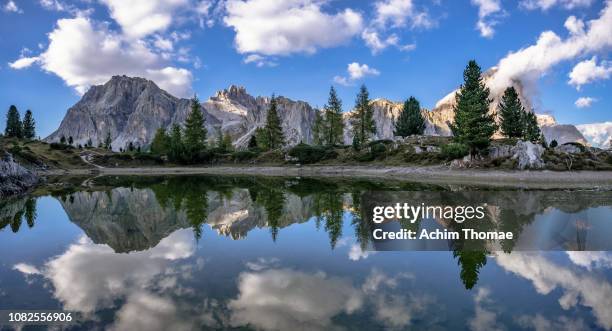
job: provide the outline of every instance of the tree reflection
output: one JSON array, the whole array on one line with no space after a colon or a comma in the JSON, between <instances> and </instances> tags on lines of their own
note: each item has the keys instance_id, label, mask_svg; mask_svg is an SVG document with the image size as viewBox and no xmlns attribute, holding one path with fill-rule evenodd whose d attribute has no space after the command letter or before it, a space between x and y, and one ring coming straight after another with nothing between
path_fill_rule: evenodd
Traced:
<instances>
[{"instance_id":1,"label":"tree reflection","mask_svg":"<svg viewBox=\"0 0 612 331\"><path fill-rule=\"evenodd\" d=\"M0 207L0 231L7 227L9 227L13 233L18 233L22 227L24 219L29 228L34 227L37 216L36 207L36 198L23 198L21 199L13 200L3 203Z\"/></svg>"}]
</instances>

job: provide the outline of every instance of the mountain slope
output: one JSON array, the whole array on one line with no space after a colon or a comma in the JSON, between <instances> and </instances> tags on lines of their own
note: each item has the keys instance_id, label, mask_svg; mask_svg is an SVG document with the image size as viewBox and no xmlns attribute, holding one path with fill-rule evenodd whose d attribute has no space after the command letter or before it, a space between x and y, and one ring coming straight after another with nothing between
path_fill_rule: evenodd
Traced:
<instances>
[{"instance_id":1,"label":"mountain slope","mask_svg":"<svg viewBox=\"0 0 612 331\"><path fill-rule=\"evenodd\" d=\"M157 129L161 127L169 129L173 124L183 124L190 111L190 100L177 98L162 90L150 80L121 76L114 76L110 81L103 85L92 87L79 102L69 109L59 128L45 140L50 141L59 141L62 136L68 137L72 136L76 144L85 145L90 138L95 146L104 141L106 134L110 133L114 151L126 146L131 142L138 146L144 146L150 143ZM254 97L249 95L243 87L230 86L202 103L202 107L210 140L214 139L219 129L230 134L236 146L245 146L256 127L264 126L270 101L268 97ZM308 142L312 141L311 128L314 122L315 112L307 103L278 96L278 108L288 145L295 145L301 141Z\"/></svg>"}]
</instances>

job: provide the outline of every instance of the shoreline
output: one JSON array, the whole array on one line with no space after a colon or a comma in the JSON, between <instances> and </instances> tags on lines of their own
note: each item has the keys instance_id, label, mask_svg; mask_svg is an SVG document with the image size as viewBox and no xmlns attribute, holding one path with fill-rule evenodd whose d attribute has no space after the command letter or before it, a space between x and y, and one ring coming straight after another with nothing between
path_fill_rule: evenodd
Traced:
<instances>
[{"instance_id":1,"label":"shoreline","mask_svg":"<svg viewBox=\"0 0 612 331\"><path fill-rule=\"evenodd\" d=\"M567 188L580 189L593 189L612 190L612 171L576 171L558 172L545 170L531 171L527 170L521 171L478 169L452 169L442 166L419 167L375 166L250 166L214 166L212 167L151 167L75 169L46 171L39 174L45 176L69 176L73 175L122 176L207 175L248 176L296 177L311 177L391 180L401 182L416 182L438 184L449 184L477 186L524 188L559 189Z\"/></svg>"}]
</instances>

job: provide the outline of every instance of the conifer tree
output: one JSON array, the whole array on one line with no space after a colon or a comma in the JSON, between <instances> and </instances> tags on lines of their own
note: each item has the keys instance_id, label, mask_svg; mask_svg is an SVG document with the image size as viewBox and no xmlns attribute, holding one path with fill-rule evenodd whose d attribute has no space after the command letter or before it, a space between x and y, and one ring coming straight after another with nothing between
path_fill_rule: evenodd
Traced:
<instances>
[{"instance_id":1,"label":"conifer tree","mask_svg":"<svg viewBox=\"0 0 612 331\"><path fill-rule=\"evenodd\" d=\"M537 122L537 118L534 112L524 112L522 117L523 119L524 135L524 139L528 141L534 142L538 142L541 138L541 132Z\"/></svg>"},{"instance_id":2,"label":"conifer tree","mask_svg":"<svg viewBox=\"0 0 612 331\"><path fill-rule=\"evenodd\" d=\"M400 136L404 138L408 136L415 135L422 135L425 129L425 121L422 115L419 101L412 96L407 100L405 102L402 111L399 116L395 125L394 136Z\"/></svg>"},{"instance_id":3,"label":"conifer tree","mask_svg":"<svg viewBox=\"0 0 612 331\"><path fill-rule=\"evenodd\" d=\"M371 135L376 134L376 128L373 116L373 108L370 102L368 90L365 85L362 85L356 99L355 108L351 116L351 122L353 130L353 146L358 149L369 141Z\"/></svg>"},{"instance_id":4,"label":"conifer tree","mask_svg":"<svg viewBox=\"0 0 612 331\"><path fill-rule=\"evenodd\" d=\"M230 134L228 133L230 132L226 132L223 136L223 138L222 142L224 150L229 152L233 151L232 139Z\"/></svg>"},{"instance_id":5,"label":"conifer tree","mask_svg":"<svg viewBox=\"0 0 612 331\"><path fill-rule=\"evenodd\" d=\"M205 126L205 120L201 109L201 105L196 95L191 100L191 111L186 120L185 125L184 139L185 151L188 155L188 158L193 162L199 153L205 150L206 146L206 140L207 132Z\"/></svg>"},{"instance_id":6,"label":"conifer tree","mask_svg":"<svg viewBox=\"0 0 612 331\"><path fill-rule=\"evenodd\" d=\"M104 142L104 148L110 150L112 149L112 139L111 135L110 130L108 130Z\"/></svg>"},{"instance_id":7,"label":"conifer tree","mask_svg":"<svg viewBox=\"0 0 612 331\"><path fill-rule=\"evenodd\" d=\"M324 141L326 145L337 145L343 143L344 123L342 117L342 102L338 97L336 91L331 85L327 104L324 107L325 110L322 128L324 131Z\"/></svg>"},{"instance_id":8,"label":"conifer tree","mask_svg":"<svg viewBox=\"0 0 612 331\"><path fill-rule=\"evenodd\" d=\"M23 138L30 139L34 139L36 135L35 130L35 122L31 110L27 110L24 116L24 119L22 124L23 128L22 127L23 133L22 131Z\"/></svg>"},{"instance_id":9,"label":"conifer tree","mask_svg":"<svg viewBox=\"0 0 612 331\"><path fill-rule=\"evenodd\" d=\"M68 140L68 144L71 145L73 145L74 141L73 137L71 136L69 136Z\"/></svg>"},{"instance_id":10,"label":"conifer tree","mask_svg":"<svg viewBox=\"0 0 612 331\"><path fill-rule=\"evenodd\" d=\"M274 149L281 148L284 144L284 136L279 116L278 117L277 101L275 96L273 95L271 99L266 121L265 130L267 141L267 149Z\"/></svg>"},{"instance_id":11,"label":"conifer tree","mask_svg":"<svg viewBox=\"0 0 612 331\"><path fill-rule=\"evenodd\" d=\"M268 140L268 136L267 131L265 127L260 127L255 130L255 134L257 145L260 148L264 150L269 150Z\"/></svg>"},{"instance_id":12,"label":"conifer tree","mask_svg":"<svg viewBox=\"0 0 612 331\"><path fill-rule=\"evenodd\" d=\"M5 136L7 137L22 138L22 124L21 120L20 115L15 105L11 105L7 113L7 118L5 130Z\"/></svg>"},{"instance_id":13,"label":"conifer tree","mask_svg":"<svg viewBox=\"0 0 612 331\"><path fill-rule=\"evenodd\" d=\"M322 111L318 110L315 110L315 119L313 127L313 143L316 145L320 145L324 144L325 139L324 138L324 120L322 115Z\"/></svg>"},{"instance_id":14,"label":"conifer tree","mask_svg":"<svg viewBox=\"0 0 612 331\"><path fill-rule=\"evenodd\" d=\"M158 128L156 133L151 143L151 152L159 155L163 155L168 153L170 143L170 139L166 132L165 128Z\"/></svg>"},{"instance_id":15,"label":"conifer tree","mask_svg":"<svg viewBox=\"0 0 612 331\"><path fill-rule=\"evenodd\" d=\"M172 127L169 139L169 158L173 161L178 161L182 160L184 148L181 129L179 125L175 124Z\"/></svg>"},{"instance_id":16,"label":"conifer tree","mask_svg":"<svg viewBox=\"0 0 612 331\"><path fill-rule=\"evenodd\" d=\"M253 149L258 147L258 143L255 134L253 134L250 138L248 144L248 149Z\"/></svg>"},{"instance_id":17,"label":"conifer tree","mask_svg":"<svg viewBox=\"0 0 612 331\"><path fill-rule=\"evenodd\" d=\"M499 113L501 121L500 125L502 133L509 138L522 138L524 133L523 117L523 113L525 113L525 109L522 105L517 92L514 87L508 87L505 91L499 105Z\"/></svg>"},{"instance_id":18,"label":"conifer tree","mask_svg":"<svg viewBox=\"0 0 612 331\"><path fill-rule=\"evenodd\" d=\"M60 138L60 144L66 144L66 139L65 135L62 135Z\"/></svg>"},{"instance_id":19,"label":"conifer tree","mask_svg":"<svg viewBox=\"0 0 612 331\"><path fill-rule=\"evenodd\" d=\"M492 101L489 97L489 90L485 85L481 77L481 69L475 61L471 60L468 64L463 74L464 82L456 96L456 105L454 106L455 120L451 127L451 129L458 142L466 144L470 149L470 154L473 155L478 151L486 148L490 145L491 137L495 132L497 128L493 115L489 114L489 106Z\"/></svg>"},{"instance_id":20,"label":"conifer tree","mask_svg":"<svg viewBox=\"0 0 612 331\"><path fill-rule=\"evenodd\" d=\"M91 148L93 146L93 142L91 138L90 137L87 141L86 147L87 146L89 148Z\"/></svg>"}]
</instances>

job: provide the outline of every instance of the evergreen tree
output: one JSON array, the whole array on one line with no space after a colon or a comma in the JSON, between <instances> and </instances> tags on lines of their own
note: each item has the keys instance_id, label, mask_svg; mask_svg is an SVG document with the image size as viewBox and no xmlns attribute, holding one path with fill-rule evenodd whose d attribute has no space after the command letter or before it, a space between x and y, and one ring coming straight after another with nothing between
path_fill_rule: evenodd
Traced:
<instances>
[{"instance_id":1,"label":"evergreen tree","mask_svg":"<svg viewBox=\"0 0 612 331\"><path fill-rule=\"evenodd\" d=\"M325 139L324 138L324 134L325 130L323 126L325 124L324 121L321 111L317 109L316 111L315 109L315 121L313 127L313 143L316 145L320 145L324 144Z\"/></svg>"},{"instance_id":2,"label":"evergreen tree","mask_svg":"<svg viewBox=\"0 0 612 331\"><path fill-rule=\"evenodd\" d=\"M481 77L481 69L475 61L471 60L468 64L463 74L464 82L456 96L456 104L454 108L455 116L455 120L451 127L453 134L458 141L467 145L470 149L470 154L473 155L478 151L487 148L491 141L491 136L496 132L497 128L493 115L489 114L489 106L492 101L489 97L489 90L485 85Z\"/></svg>"},{"instance_id":3,"label":"evergreen tree","mask_svg":"<svg viewBox=\"0 0 612 331\"><path fill-rule=\"evenodd\" d=\"M71 145L73 145L74 141L73 137L71 136L69 136L68 140L68 144Z\"/></svg>"},{"instance_id":4,"label":"evergreen tree","mask_svg":"<svg viewBox=\"0 0 612 331\"><path fill-rule=\"evenodd\" d=\"M112 149L112 139L111 135L110 130L108 130L104 142L104 148L110 150Z\"/></svg>"},{"instance_id":5,"label":"evergreen tree","mask_svg":"<svg viewBox=\"0 0 612 331\"><path fill-rule=\"evenodd\" d=\"M270 107L267 115L266 124L264 128L266 136L267 144L267 149L274 149L281 148L284 144L284 136L279 116L278 117L277 102L276 97L273 95L270 102Z\"/></svg>"},{"instance_id":6,"label":"evergreen tree","mask_svg":"<svg viewBox=\"0 0 612 331\"><path fill-rule=\"evenodd\" d=\"M425 121L422 115L419 101L415 98L411 96L408 100L404 103L402 111L399 116L395 124L395 128L394 135L397 136L406 137L412 135L422 135L425 129Z\"/></svg>"},{"instance_id":7,"label":"evergreen tree","mask_svg":"<svg viewBox=\"0 0 612 331\"><path fill-rule=\"evenodd\" d=\"M264 150L269 150L268 137L267 131L265 127L260 127L255 130L255 134L257 145L260 148Z\"/></svg>"},{"instance_id":8,"label":"evergreen tree","mask_svg":"<svg viewBox=\"0 0 612 331\"><path fill-rule=\"evenodd\" d=\"M376 133L376 128L373 116L373 108L370 102L368 90L365 85L362 85L356 99L355 108L351 116L351 122L353 129L353 146L359 148L368 142L371 136Z\"/></svg>"},{"instance_id":9,"label":"evergreen tree","mask_svg":"<svg viewBox=\"0 0 612 331\"><path fill-rule=\"evenodd\" d=\"M501 120L501 124L500 125L502 133L509 138L522 138L524 133L523 131L524 127L523 122L523 114L525 110L514 87L508 87L505 91L503 96L499 105L499 112Z\"/></svg>"},{"instance_id":10,"label":"evergreen tree","mask_svg":"<svg viewBox=\"0 0 612 331\"><path fill-rule=\"evenodd\" d=\"M198 154L205 150L206 146L206 140L207 132L205 126L205 120L201 109L201 105L196 95L191 100L191 111L185 123L184 139L185 149L188 159L194 162Z\"/></svg>"},{"instance_id":11,"label":"evergreen tree","mask_svg":"<svg viewBox=\"0 0 612 331\"><path fill-rule=\"evenodd\" d=\"M248 149L253 149L258 147L258 143L255 134L251 136L248 143Z\"/></svg>"},{"instance_id":12,"label":"evergreen tree","mask_svg":"<svg viewBox=\"0 0 612 331\"><path fill-rule=\"evenodd\" d=\"M93 142L91 138L89 138L86 145L89 149L90 148L93 146Z\"/></svg>"},{"instance_id":13,"label":"evergreen tree","mask_svg":"<svg viewBox=\"0 0 612 331\"><path fill-rule=\"evenodd\" d=\"M528 141L534 142L534 143L539 141L541 137L541 132L537 122L537 118L534 112L524 112L523 115L524 139Z\"/></svg>"},{"instance_id":14,"label":"evergreen tree","mask_svg":"<svg viewBox=\"0 0 612 331\"><path fill-rule=\"evenodd\" d=\"M181 129L179 125L175 124L172 127L169 139L169 158L173 161L178 161L182 160L184 148Z\"/></svg>"},{"instance_id":15,"label":"evergreen tree","mask_svg":"<svg viewBox=\"0 0 612 331\"><path fill-rule=\"evenodd\" d=\"M135 146L134 146L133 142L130 141L128 144L127 151L132 152L135 150Z\"/></svg>"},{"instance_id":16,"label":"evergreen tree","mask_svg":"<svg viewBox=\"0 0 612 331\"><path fill-rule=\"evenodd\" d=\"M336 91L333 86L330 89L327 105L324 107L325 113L322 129L324 130L325 145L334 145L343 144L344 123L342 117L342 102L338 97Z\"/></svg>"},{"instance_id":17,"label":"evergreen tree","mask_svg":"<svg viewBox=\"0 0 612 331\"><path fill-rule=\"evenodd\" d=\"M222 144L224 149L224 150L229 152L233 151L232 139L230 134L228 133L230 132L226 132L223 136Z\"/></svg>"},{"instance_id":18,"label":"evergreen tree","mask_svg":"<svg viewBox=\"0 0 612 331\"><path fill-rule=\"evenodd\" d=\"M22 124L21 120L20 115L15 105L11 105L8 110L5 131L5 136L9 137L22 138Z\"/></svg>"},{"instance_id":19,"label":"evergreen tree","mask_svg":"<svg viewBox=\"0 0 612 331\"><path fill-rule=\"evenodd\" d=\"M165 128L158 128L151 144L151 152L159 155L163 155L168 153L170 143L170 139L166 132Z\"/></svg>"},{"instance_id":20,"label":"evergreen tree","mask_svg":"<svg viewBox=\"0 0 612 331\"><path fill-rule=\"evenodd\" d=\"M62 144L66 144L66 139L65 135L62 135L60 138L60 143Z\"/></svg>"},{"instance_id":21,"label":"evergreen tree","mask_svg":"<svg viewBox=\"0 0 612 331\"><path fill-rule=\"evenodd\" d=\"M22 125L23 126L22 130L22 134L24 138L29 139L34 139L36 135L35 130L35 122L31 110L27 110L24 116L24 119Z\"/></svg>"},{"instance_id":22,"label":"evergreen tree","mask_svg":"<svg viewBox=\"0 0 612 331\"><path fill-rule=\"evenodd\" d=\"M556 140L552 140L549 146L550 148L554 148L558 146L558 142Z\"/></svg>"}]
</instances>

